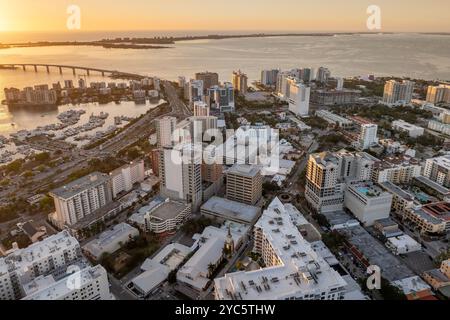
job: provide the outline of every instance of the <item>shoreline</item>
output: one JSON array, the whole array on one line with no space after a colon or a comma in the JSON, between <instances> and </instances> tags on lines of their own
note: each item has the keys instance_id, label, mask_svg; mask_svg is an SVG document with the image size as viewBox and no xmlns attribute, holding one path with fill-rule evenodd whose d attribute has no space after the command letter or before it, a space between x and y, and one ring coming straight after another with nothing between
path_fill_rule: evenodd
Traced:
<instances>
[{"instance_id":1,"label":"shoreline","mask_svg":"<svg viewBox=\"0 0 450 320\"><path fill-rule=\"evenodd\" d=\"M32 42L10 43L0 44L0 49L18 48L41 47L64 46L99 46L108 49L170 49L175 47L169 47L163 45L175 45L177 42L203 40L221 40L228 39L251 38L287 37L332 37L341 35L394 34L393 32L338 32L336 33L266 33L244 34L229 35L217 34L202 36L163 37L143 37L139 38L131 37L123 37L112 39L105 39L94 41L44 41Z\"/></svg>"}]
</instances>

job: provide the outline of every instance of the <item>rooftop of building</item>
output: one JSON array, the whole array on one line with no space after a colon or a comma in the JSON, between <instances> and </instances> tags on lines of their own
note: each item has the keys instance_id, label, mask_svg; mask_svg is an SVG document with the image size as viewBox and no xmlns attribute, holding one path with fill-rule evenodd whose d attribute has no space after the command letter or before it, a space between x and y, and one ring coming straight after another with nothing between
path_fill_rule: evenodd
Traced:
<instances>
[{"instance_id":1,"label":"rooftop of building","mask_svg":"<svg viewBox=\"0 0 450 320\"><path fill-rule=\"evenodd\" d=\"M227 174L231 174L244 176L249 177L256 177L260 172L260 168L257 166L250 165L244 164L234 164L227 172Z\"/></svg>"},{"instance_id":2,"label":"rooftop of building","mask_svg":"<svg viewBox=\"0 0 450 320\"><path fill-rule=\"evenodd\" d=\"M420 161L418 159L403 155L399 156L393 156L389 155L382 158L377 164L378 167L386 168L399 167L397 166L405 167L413 165L420 165Z\"/></svg>"},{"instance_id":3,"label":"rooftop of building","mask_svg":"<svg viewBox=\"0 0 450 320\"><path fill-rule=\"evenodd\" d=\"M431 287L423 280L419 277L417 276L413 276L411 277L405 278L400 280L394 281L393 284L394 285L401 289L405 295L410 295L410 294L414 295L419 293L423 291L427 291L431 290Z\"/></svg>"},{"instance_id":4,"label":"rooftop of building","mask_svg":"<svg viewBox=\"0 0 450 320\"><path fill-rule=\"evenodd\" d=\"M41 232L41 228L43 228L38 226L32 221L27 221L21 225L21 228L26 235L31 238L32 237L38 233Z\"/></svg>"},{"instance_id":5,"label":"rooftop of building","mask_svg":"<svg viewBox=\"0 0 450 320\"><path fill-rule=\"evenodd\" d=\"M389 192L393 193L394 194L407 201L414 201L414 196L405 191L398 186L394 184L389 181L387 181L379 184Z\"/></svg>"},{"instance_id":6,"label":"rooftop of building","mask_svg":"<svg viewBox=\"0 0 450 320\"><path fill-rule=\"evenodd\" d=\"M93 267L89 267L75 273L70 276L70 278L64 278L56 282L51 283L51 281L48 282L49 286L44 287L43 289L39 290L24 298L24 300L56 300L73 291L72 287L78 286L82 287L88 283L103 276L107 277L106 276L106 270L100 265Z\"/></svg>"},{"instance_id":7,"label":"rooftop of building","mask_svg":"<svg viewBox=\"0 0 450 320\"><path fill-rule=\"evenodd\" d=\"M97 186L104 183L110 179L109 175L102 173L98 172L94 172L90 174L69 183L63 186L58 188L51 191L51 194L64 199L68 199L89 188Z\"/></svg>"},{"instance_id":8,"label":"rooftop of building","mask_svg":"<svg viewBox=\"0 0 450 320\"><path fill-rule=\"evenodd\" d=\"M261 210L259 207L249 205L219 197L213 196L205 203L203 205L200 209L219 214L226 219L236 219L244 221L250 223L257 217Z\"/></svg>"},{"instance_id":9,"label":"rooftop of building","mask_svg":"<svg viewBox=\"0 0 450 320\"><path fill-rule=\"evenodd\" d=\"M178 216L182 211L183 211L190 207L186 204L182 202L172 201L174 200L170 200L164 202L158 206L157 206L148 212L150 218L155 219L161 221L172 219Z\"/></svg>"},{"instance_id":10,"label":"rooftop of building","mask_svg":"<svg viewBox=\"0 0 450 320\"><path fill-rule=\"evenodd\" d=\"M163 248L155 257L146 259L141 268L144 272L134 278L131 282L138 290L146 294L150 292L168 277L169 273L177 268L189 254L191 252L191 248L185 246L178 243L172 243Z\"/></svg>"},{"instance_id":11,"label":"rooftop of building","mask_svg":"<svg viewBox=\"0 0 450 320\"><path fill-rule=\"evenodd\" d=\"M151 200L148 204L142 207L136 212L132 214L129 218L129 221L139 224L144 224L145 222L145 218L148 212L151 212L152 210L166 201L166 198L159 196L157 196Z\"/></svg>"},{"instance_id":12,"label":"rooftop of building","mask_svg":"<svg viewBox=\"0 0 450 320\"><path fill-rule=\"evenodd\" d=\"M393 237L392 237L387 240L390 243L394 246L398 248L406 247L410 247L419 245L420 244L411 237L405 234L402 235Z\"/></svg>"},{"instance_id":13,"label":"rooftop of building","mask_svg":"<svg viewBox=\"0 0 450 320\"><path fill-rule=\"evenodd\" d=\"M333 165L338 166L339 162L338 158L336 157L334 153L327 151L324 152L312 154L309 156L315 161L317 165L321 165L325 167L329 165Z\"/></svg>"},{"instance_id":14,"label":"rooftop of building","mask_svg":"<svg viewBox=\"0 0 450 320\"><path fill-rule=\"evenodd\" d=\"M58 252L62 252L65 250L79 245L78 241L66 230L48 237L25 248L13 252L7 256L0 259L0 265L10 266L7 268L26 270L34 263L40 260Z\"/></svg>"},{"instance_id":15,"label":"rooftop of building","mask_svg":"<svg viewBox=\"0 0 450 320\"><path fill-rule=\"evenodd\" d=\"M123 238L132 235L136 236L140 233L137 229L125 223L121 223L116 225L112 228L103 232L96 238L92 240L83 246L83 249L88 251L96 257L100 257L103 252L114 253L108 251L111 245L116 245L120 242L127 242Z\"/></svg>"},{"instance_id":16,"label":"rooftop of building","mask_svg":"<svg viewBox=\"0 0 450 320\"><path fill-rule=\"evenodd\" d=\"M427 159L427 162L429 162L431 161L438 165L447 169L450 169L450 155L445 155L443 156L437 157L429 159Z\"/></svg>"},{"instance_id":17,"label":"rooftop of building","mask_svg":"<svg viewBox=\"0 0 450 320\"><path fill-rule=\"evenodd\" d=\"M211 263L215 264L222 257L224 245L228 234L228 225L235 246L239 242L248 230L248 228L241 224L232 222L229 222L221 228L210 226L206 227L201 234L193 235L197 240L193 247L198 246L199 248L189 260L180 269L177 274L177 279L191 286L200 290L205 287L210 280L208 276L209 272L208 268Z\"/></svg>"},{"instance_id":18,"label":"rooftop of building","mask_svg":"<svg viewBox=\"0 0 450 320\"><path fill-rule=\"evenodd\" d=\"M141 159L137 159L133 161L124 165L118 168L117 168L110 172L110 176L115 176L122 173L122 170L137 165L143 165L144 163L145 162Z\"/></svg>"},{"instance_id":19,"label":"rooftop of building","mask_svg":"<svg viewBox=\"0 0 450 320\"><path fill-rule=\"evenodd\" d=\"M398 226L398 224L390 218L385 218L374 221L376 222L374 223L383 227L383 228L392 227Z\"/></svg>"},{"instance_id":20,"label":"rooftop of building","mask_svg":"<svg viewBox=\"0 0 450 320\"><path fill-rule=\"evenodd\" d=\"M450 221L450 203L448 202L440 202L436 203L429 204L422 206L420 210L433 217L441 221Z\"/></svg>"},{"instance_id":21,"label":"rooftop of building","mask_svg":"<svg viewBox=\"0 0 450 320\"><path fill-rule=\"evenodd\" d=\"M347 187L350 188L355 191L361 195L369 198L376 197L382 197L390 194L379 187L379 186L372 183L364 182L359 182L361 183L352 184Z\"/></svg>"},{"instance_id":22,"label":"rooftop of building","mask_svg":"<svg viewBox=\"0 0 450 320\"><path fill-rule=\"evenodd\" d=\"M369 264L374 265L378 265L383 271L383 275L387 280L392 281L400 280L409 277L414 276L414 273L396 257L383 245L371 235L360 225L345 229L343 232L347 237L349 243L357 248L359 253L353 250L351 251L358 256L360 252L367 259Z\"/></svg>"},{"instance_id":23,"label":"rooftop of building","mask_svg":"<svg viewBox=\"0 0 450 320\"><path fill-rule=\"evenodd\" d=\"M422 176L418 176L418 177L413 178L422 183L443 195L448 195L450 194L450 190L447 188L433 181L426 177Z\"/></svg>"},{"instance_id":24,"label":"rooftop of building","mask_svg":"<svg viewBox=\"0 0 450 320\"><path fill-rule=\"evenodd\" d=\"M371 125L374 123L369 120L362 117L356 116L349 116L351 117L347 117L351 120L361 125Z\"/></svg>"}]
</instances>

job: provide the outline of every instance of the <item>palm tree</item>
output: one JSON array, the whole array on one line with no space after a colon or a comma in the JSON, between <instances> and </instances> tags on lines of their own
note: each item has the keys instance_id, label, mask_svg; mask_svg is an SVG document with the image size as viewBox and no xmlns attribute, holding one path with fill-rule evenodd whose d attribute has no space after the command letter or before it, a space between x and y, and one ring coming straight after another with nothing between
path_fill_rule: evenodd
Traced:
<instances>
[{"instance_id":1,"label":"palm tree","mask_svg":"<svg viewBox=\"0 0 450 320\"><path fill-rule=\"evenodd\" d=\"M209 263L208 265L208 269L209 275L213 275L211 274L213 273L215 269L215 265L213 263Z\"/></svg>"}]
</instances>

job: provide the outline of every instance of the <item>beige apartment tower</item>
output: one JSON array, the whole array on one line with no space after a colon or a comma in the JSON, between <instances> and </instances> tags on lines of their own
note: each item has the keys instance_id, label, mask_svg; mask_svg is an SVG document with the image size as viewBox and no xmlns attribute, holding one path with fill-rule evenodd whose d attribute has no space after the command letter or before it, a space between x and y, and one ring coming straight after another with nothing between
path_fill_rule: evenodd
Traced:
<instances>
[{"instance_id":1,"label":"beige apartment tower","mask_svg":"<svg viewBox=\"0 0 450 320\"><path fill-rule=\"evenodd\" d=\"M227 171L226 178L226 198L235 201L251 205L257 204L261 198L262 194L262 176L259 167L255 166L237 164Z\"/></svg>"}]
</instances>

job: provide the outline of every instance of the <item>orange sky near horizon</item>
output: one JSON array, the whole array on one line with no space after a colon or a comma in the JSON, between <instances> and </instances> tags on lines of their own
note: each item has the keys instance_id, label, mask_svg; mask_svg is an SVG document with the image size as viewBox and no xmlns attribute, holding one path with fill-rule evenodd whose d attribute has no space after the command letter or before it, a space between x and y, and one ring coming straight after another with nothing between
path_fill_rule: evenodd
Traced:
<instances>
[{"instance_id":1,"label":"orange sky near horizon","mask_svg":"<svg viewBox=\"0 0 450 320\"><path fill-rule=\"evenodd\" d=\"M381 7L382 31L417 32L450 32L450 20L447 15L450 10L450 1L446 0L339 0L262 0L256 1L228 0L227 2L206 0L130 0L126 2L99 0L38 0L0 0L0 31L66 31L67 11L68 5L75 4L81 8L81 31L169 30L271 30L322 31L366 31L367 7L373 3Z\"/></svg>"}]
</instances>

